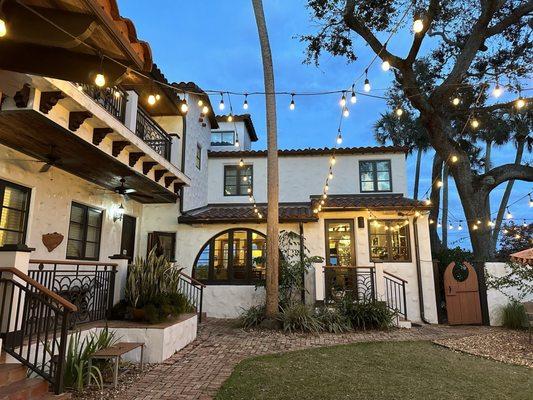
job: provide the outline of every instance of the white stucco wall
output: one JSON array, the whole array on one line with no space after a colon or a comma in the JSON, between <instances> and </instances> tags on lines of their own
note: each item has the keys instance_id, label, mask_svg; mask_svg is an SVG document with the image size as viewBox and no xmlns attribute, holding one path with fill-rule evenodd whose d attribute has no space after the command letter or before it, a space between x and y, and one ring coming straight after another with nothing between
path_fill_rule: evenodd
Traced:
<instances>
[{"instance_id":1,"label":"white stucco wall","mask_svg":"<svg viewBox=\"0 0 533 400\"><path fill-rule=\"evenodd\" d=\"M327 172L328 172L329 156L323 155L319 156L280 156L279 163L280 202L309 202L309 195L321 195ZM329 194L355 194L360 193L359 174L359 160L391 160L391 165L393 192L407 195L405 156L402 152L401 154L337 155L334 170L334 178L330 183ZM224 165L238 165L240 156L233 158L209 158L208 197L208 203L247 203L247 196L224 196ZM253 191L257 202L264 203L267 198L267 170L266 157L251 157L244 159L245 163L253 166Z\"/></svg>"},{"instance_id":2,"label":"white stucco wall","mask_svg":"<svg viewBox=\"0 0 533 400\"><path fill-rule=\"evenodd\" d=\"M487 289L487 298L489 313L490 325L495 326L502 326L502 315L501 317L502 308L508 304L511 300L510 296L521 301L533 301L533 295L526 297L516 288L504 289L503 292L495 289ZM486 271L491 275L497 277L503 276L509 272L506 263L500 262L491 262L485 264Z\"/></svg>"}]
</instances>

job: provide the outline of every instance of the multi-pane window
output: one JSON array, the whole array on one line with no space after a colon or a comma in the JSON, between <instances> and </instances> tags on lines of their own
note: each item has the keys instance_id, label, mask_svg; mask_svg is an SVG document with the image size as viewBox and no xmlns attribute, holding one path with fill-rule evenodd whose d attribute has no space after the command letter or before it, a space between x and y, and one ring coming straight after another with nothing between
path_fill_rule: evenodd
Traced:
<instances>
[{"instance_id":1,"label":"multi-pane window","mask_svg":"<svg viewBox=\"0 0 533 400\"><path fill-rule=\"evenodd\" d=\"M211 145L214 146L231 146L235 145L235 135L234 131L213 131L211 134Z\"/></svg>"},{"instance_id":2,"label":"multi-pane window","mask_svg":"<svg viewBox=\"0 0 533 400\"><path fill-rule=\"evenodd\" d=\"M30 195L30 189L1 180L0 181L0 246L11 244L22 244L25 242L26 230L28 216Z\"/></svg>"},{"instance_id":3,"label":"multi-pane window","mask_svg":"<svg viewBox=\"0 0 533 400\"><path fill-rule=\"evenodd\" d=\"M369 223L369 233L370 259L375 260L392 262L411 261L411 256L409 238L408 220L374 220Z\"/></svg>"},{"instance_id":4,"label":"multi-pane window","mask_svg":"<svg viewBox=\"0 0 533 400\"><path fill-rule=\"evenodd\" d=\"M264 236L254 231L247 229L232 229L219 234L208 241L198 254L193 270L193 278L200 280L214 283L237 284L252 284L265 278L266 264L265 265L266 247L266 240Z\"/></svg>"},{"instance_id":5,"label":"multi-pane window","mask_svg":"<svg viewBox=\"0 0 533 400\"><path fill-rule=\"evenodd\" d=\"M197 143L196 154L195 163L197 168L200 169L201 169L202 155L202 147L198 144Z\"/></svg>"},{"instance_id":6,"label":"multi-pane window","mask_svg":"<svg viewBox=\"0 0 533 400\"><path fill-rule=\"evenodd\" d=\"M168 260L173 261L175 260L175 247L176 237L175 233L171 232L160 232L157 231L148 233L148 238L147 255L152 249L156 248L156 255L158 256L165 255Z\"/></svg>"},{"instance_id":7,"label":"multi-pane window","mask_svg":"<svg viewBox=\"0 0 533 400\"><path fill-rule=\"evenodd\" d=\"M390 160L376 160L374 161L360 161L359 165L360 175L360 182L361 192L388 192L392 191L391 168L391 164Z\"/></svg>"},{"instance_id":8,"label":"multi-pane window","mask_svg":"<svg viewBox=\"0 0 533 400\"><path fill-rule=\"evenodd\" d=\"M98 260L99 256L101 233L103 211L99 209L76 203L72 203L69 228L66 257L69 259L77 259Z\"/></svg>"},{"instance_id":9,"label":"multi-pane window","mask_svg":"<svg viewBox=\"0 0 533 400\"><path fill-rule=\"evenodd\" d=\"M350 220L341 221L337 220L326 220L326 241L327 245L326 254L326 262L328 266L356 266L355 261L353 233L353 222Z\"/></svg>"},{"instance_id":10,"label":"multi-pane window","mask_svg":"<svg viewBox=\"0 0 533 400\"><path fill-rule=\"evenodd\" d=\"M234 165L226 165L224 168L224 196L242 196L247 195L253 191L253 165L245 165L242 167Z\"/></svg>"}]
</instances>

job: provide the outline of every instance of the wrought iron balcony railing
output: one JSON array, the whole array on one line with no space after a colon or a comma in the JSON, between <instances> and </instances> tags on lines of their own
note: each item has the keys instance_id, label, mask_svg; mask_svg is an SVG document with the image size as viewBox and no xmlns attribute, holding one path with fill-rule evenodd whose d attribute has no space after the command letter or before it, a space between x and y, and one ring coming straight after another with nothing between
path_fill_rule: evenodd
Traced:
<instances>
[{"instance_id":1,"label":"wrought iron balcony railing","mask_svg":"<svg viewBox=\"0 0 533 400\"><path fill-rule=\"evenodd\" d=\"M139 107L137 112L136 135L142 139L146 143L159 154L168 160L170 159L171 145L171 137L166 133L164 129L159 126L143 109Z\"/></svg>"},{"instance_id":2,"label":"wrought iron balcony railing","mask_svg":"<svg viewBox=\"0 0 533 400\"><path fill-rule=\"evenodd\" d=\"M326 303L335 302L340 300L346 296L350 296L355 301L372 301L377 299L375 287L375 271L373 267L339 266L324 266L325 276L325 297Z\"/></svg>"},{"instance_id":3,"label":"wrought iron balcony railing","mask_svg":"<svg viewBox=\"0 0 533 400\"><path fill-rule=\"evenodd\" d=\"M83 84L78 86L78 88L88 95L105 109L113 116L123 123L125 122L125 113L128 94L124 91L117 87L101 89L95 86Z\"/></svg>"}]
</instances>

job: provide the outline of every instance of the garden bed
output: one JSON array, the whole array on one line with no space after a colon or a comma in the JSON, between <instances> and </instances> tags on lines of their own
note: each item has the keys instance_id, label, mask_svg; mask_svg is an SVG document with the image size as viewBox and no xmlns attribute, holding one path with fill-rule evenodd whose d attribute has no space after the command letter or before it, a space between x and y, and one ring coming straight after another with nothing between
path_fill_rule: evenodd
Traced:
<instances>
[{"instance_id":1,"label":"garden bed","mask_svg":"<svg viewBox=\"0 0 533 400\"><path fill-rule=\"evenodd\" d=\"M487 358L510 364L521 365L533 368L533 344L528 344L528 332L501 328L495 328L486 333L464 337L441 339L435 340L434 343L448 348L454 350Z\"/></svg>"}]
</instances>

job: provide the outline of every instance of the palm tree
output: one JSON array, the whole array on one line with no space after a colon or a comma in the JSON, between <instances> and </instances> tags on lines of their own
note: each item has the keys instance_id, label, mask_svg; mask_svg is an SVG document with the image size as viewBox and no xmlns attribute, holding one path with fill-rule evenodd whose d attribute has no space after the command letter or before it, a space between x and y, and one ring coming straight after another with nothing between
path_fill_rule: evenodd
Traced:
<instances>
[{"instance_id":1,"label":"palm tree","mask_svg":"<svg viewBox=\"0 0 533 400\"><path fill-rule=\"evenodd\" d=\"M279 302L278 274L279 260L279 244L278 240L279 232L279 219L278 215L279 191L278 160L277 133L276 106L274 77L272 57L263 7L262 0L252 0L262 55L266 104L267 144L267 238L266 287L266 313L267 319L274 320L278 312Z\"/></svg>"}]
</instances>

